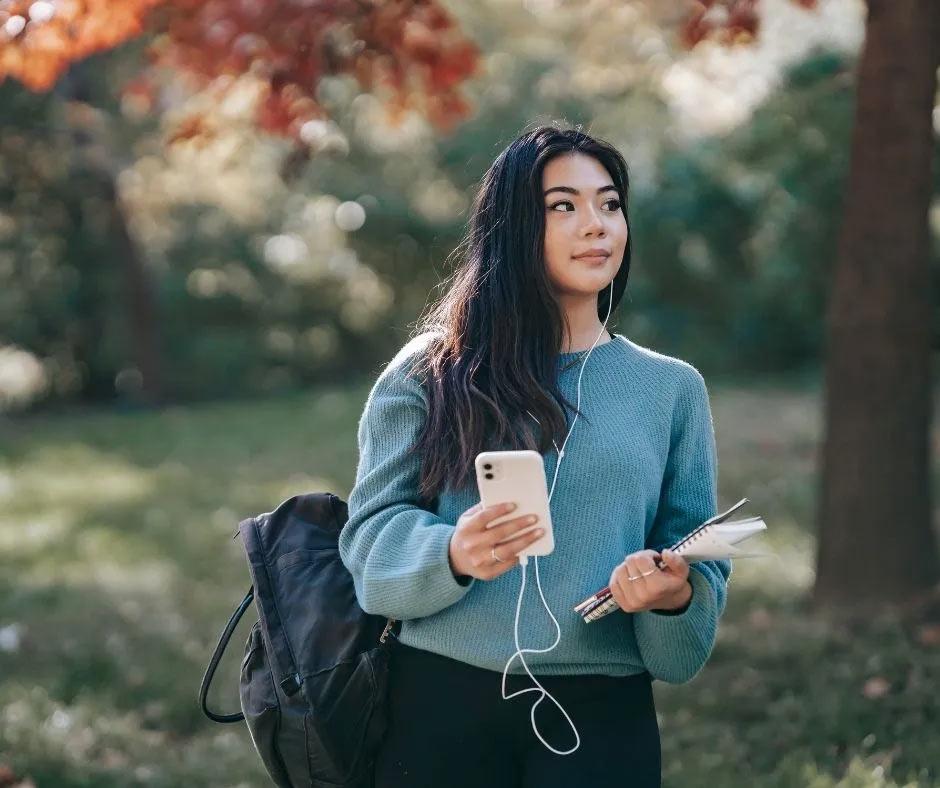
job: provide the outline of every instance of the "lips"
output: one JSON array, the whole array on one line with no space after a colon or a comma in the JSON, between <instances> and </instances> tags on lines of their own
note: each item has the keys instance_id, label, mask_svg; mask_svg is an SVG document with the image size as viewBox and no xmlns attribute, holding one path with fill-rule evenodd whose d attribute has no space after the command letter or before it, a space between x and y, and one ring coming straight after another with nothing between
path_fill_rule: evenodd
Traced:
<instances>
[{"instance_id":1,"label":"lips","mask_svg":"<svg viewBox=\"0 0 940 788\"><path fill-rule=\"evenodd\" d=\"M607 250L599 249L591 249L584 253L578 255L574 255L573 258L584 262L597 264L605 262L611 254Z\"/></svg>"}]
</instances>

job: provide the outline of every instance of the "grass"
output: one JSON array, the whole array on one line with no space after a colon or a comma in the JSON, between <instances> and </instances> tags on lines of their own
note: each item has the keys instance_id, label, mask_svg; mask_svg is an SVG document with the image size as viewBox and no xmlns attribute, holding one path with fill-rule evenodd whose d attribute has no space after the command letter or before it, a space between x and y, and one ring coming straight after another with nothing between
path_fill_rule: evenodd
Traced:
<instances>
[{"instance_id":1,"label":"grass","mask_svg":"<svg viewBox=\"0 0 940 788\"><path fill-rule=\"evenodd\" d=\"M158 414L86 412L0 421L0 785L3 765L40 788L92 786L254 786L268 784L244 726L218 726L203 719L195 701L196 689L218 633L248 584L243 552L231 538L240 518L268 509L293 493L325 489L347 497L356 467L356 425L369 385L362 383L275 400L172 408ZM737 562L715 652L705 669L686 686L654 685L662 732L665 786L940 786L939 710L940 646L937 630L882 616L860 623L834 623L808 615L805 599L813 579L813 518L820 426L819 386L804 382L761 387L710 384L719 450L722 505L747 495L771 525L768 540L777 558ZM237 709L236 676L248 622L244 622L217 682L214 707Z\"/></svg>"}]
</instances>

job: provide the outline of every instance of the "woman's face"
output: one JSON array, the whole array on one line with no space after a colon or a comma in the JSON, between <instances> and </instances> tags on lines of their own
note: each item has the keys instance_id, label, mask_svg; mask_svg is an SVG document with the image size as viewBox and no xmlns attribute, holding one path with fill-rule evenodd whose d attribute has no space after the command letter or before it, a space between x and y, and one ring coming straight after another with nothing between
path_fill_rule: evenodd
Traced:
<instances>
[{"instance_id":1,"label":"woman's face","mask_svg":"<svg viewBox=\"0 0 940 788\"><path fill-rule=\"evenodd\" d=\"M594 296L612 281L622 262L628 235L626 219L619 195L608 172L596 158L580 153L559 155L550 161L543 170L542 185L545 214L545 262L549 278L560 296ZM578 257L595 248L608 253L599 257Z\"/></svg>"}]
</instances>

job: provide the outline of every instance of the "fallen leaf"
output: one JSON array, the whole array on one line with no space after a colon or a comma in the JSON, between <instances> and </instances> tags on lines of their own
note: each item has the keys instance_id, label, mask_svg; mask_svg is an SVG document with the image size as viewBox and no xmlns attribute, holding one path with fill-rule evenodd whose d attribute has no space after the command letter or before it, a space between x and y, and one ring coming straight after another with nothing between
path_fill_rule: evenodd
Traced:
<instances>
[{"instance_id":1,"label":"fallen leaf","mask_svg":"<svg viewBox=\"0 0 940 788\"><path fill-rule=\"evenodd\" d=\"M940 623L921 625L917 630L916 637L917 641L922 645L927 646L940 646Z\"/></svg>"},{"instance_id":2,"label":"fallen leaf","mask_svg":"<svg viewBox=\"0 0 940 788\"><path fill-rule=\"evenodd\" d=\"M888 680L881 676L876 676L867 680L863 687L862 694L869 699L880 699L890 692L891 686Z\"/></svg>"}]
</instances>

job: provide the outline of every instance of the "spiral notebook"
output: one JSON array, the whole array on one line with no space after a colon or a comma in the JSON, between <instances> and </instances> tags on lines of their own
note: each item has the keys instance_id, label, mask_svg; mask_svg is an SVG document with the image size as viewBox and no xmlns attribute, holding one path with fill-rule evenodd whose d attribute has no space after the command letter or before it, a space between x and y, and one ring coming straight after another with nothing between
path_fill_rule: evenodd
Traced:
<instances>
[{"instance_id":1,"label":"spiral notebook","mask_svg":"<svg viewBox=\"0 0 940 788\"><path fill-rule=\"evenodd\" d=\"M706 560L717 560L764 555L762 553L746 552L736 546L742 542L767 528L766 523L759 515L725 523L728 517L749 501L744 497L729 509L710 518L669 548L677 554L683 556L689 563ZM620 608L611 593L609 587L605 587L575 606L574 610L587 622L596 620ZM656 565L661 569L666 568L662 559L656 559Z\"/></svg>"}]
</instances>

